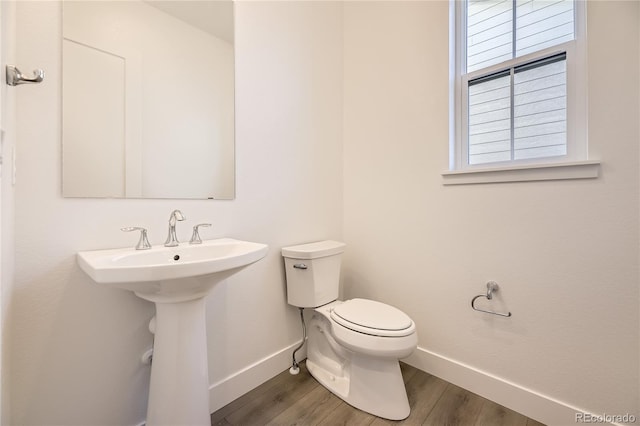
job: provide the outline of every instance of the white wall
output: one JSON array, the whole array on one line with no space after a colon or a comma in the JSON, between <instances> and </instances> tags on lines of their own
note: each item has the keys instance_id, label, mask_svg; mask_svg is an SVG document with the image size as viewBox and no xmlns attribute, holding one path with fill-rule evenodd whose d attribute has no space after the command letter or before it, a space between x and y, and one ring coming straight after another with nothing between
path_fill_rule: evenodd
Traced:
<instances>
[{"instance_id":1,"label":"white wall","mask_svg":"<svg viewBox=\"0 0 640 426\"><path fill-rule=\"evenodd\" d=\"M8 424L10 409L9 394L8 390L10 371L10 346L8 345L11 321L9 305L11 305L14 276L14 190L12 182L12 160L16 139L16 104L15 90L3 83L0 87L0 120L3 133L1 151L3 163L1 167L1 225L0 250L1 254L0 269L0 318L1 323L0 342L0 424ZM0 64L15 64L15 2L1 2L0 7ZM5 79L4 70L0 74L2 79Z\"/></svg>"},{"instance_id":2,"label":"white wall","mask_svg":"<svg viewBox=\"0 0 640 426\"><path fill-rule=\"evenodd\" d=\"M341 7L333 3L237 3L236 26L237 198L233 201L202 201L65 199L61 197L60 86L60 5L54 2L18 2L18 63L27 70L41 66L47 74L45 83L18 91L18 170L16 192L16 280L11 311L11 424L137 424L144 420L149 370L138 358L152 343L147 327L155 307L127 292L101 288L77 268L74 255L79 250L133 246L137 237L118 231L121 226L148 226L152 245L163 243L170 211L179 207L189 220L177 226L180 240L189 239L192 224L209 221L215 226L204 231L204 239L226 236L266 243L271 247L267 257L214 289L207 301L210 372L212 394L231 399L239 389L225 390L226 378L298 342L300 335L297 311L286 304L280 246L327 238L342 239L342 123ZM291 354L286 352L264 372L267 377L287 368ZM239 390L248 391L256 379L249 378Z\"/></svg>"},{"instance_id":3,"label":"white wall","mask_svg":"<svg viewBox=\"0 0 640 426\"><path fill-rule=\"evenodd\" d=\"M597 180L514 183L443 187L440 174L448 166L448 1L428 2L347 2L344 8L344 236L348 245L344 273L346 295L371 297L396 305L411 315L418 325L419 349L409 362L551 424L573 424L575 408L597 413L639 413L638 368L639 309L638 296L639 223L638 36L638 2L588 2L589 144L591 156L602 161L601 176ZM495 307L511 310L513 317L505 320L470 310L471 297L485 292L487 280L495 280L502 286Z\"/></svg>"}]
</instances>

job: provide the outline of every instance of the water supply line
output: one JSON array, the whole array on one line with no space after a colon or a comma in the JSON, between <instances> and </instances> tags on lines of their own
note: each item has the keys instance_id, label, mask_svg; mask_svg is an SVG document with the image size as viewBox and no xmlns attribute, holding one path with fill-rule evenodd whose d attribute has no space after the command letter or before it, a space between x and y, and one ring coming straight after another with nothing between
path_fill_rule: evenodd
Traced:
<instances>
[{"instance_id":1,"label":"water supply line","mask_svg":"<svg viewBox=\"0 0 640 426\"><path fill-rule=\"evenodd\" d=\"M304 307L299 308L303 333L303 337L301 342L297 348L293 351L292 358L292 366L289 370L290 374L297 375L300 371L298 363L295 356L298 351L303 347L306 341L306 326L304 318Z\"/></svg>"}]
</instances>

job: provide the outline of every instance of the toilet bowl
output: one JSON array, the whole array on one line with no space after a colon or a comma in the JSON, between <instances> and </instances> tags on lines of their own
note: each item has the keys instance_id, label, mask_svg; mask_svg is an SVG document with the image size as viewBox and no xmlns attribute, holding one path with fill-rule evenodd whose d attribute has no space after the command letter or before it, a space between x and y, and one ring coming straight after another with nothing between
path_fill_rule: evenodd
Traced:
<instances>
[{"instance_id":1,"label":"toilet bowl","mask_svg":"<svg viewBox=\"0 0 640 426\"><path fill-rule=\"evenodd\" d=\"M353 299L345 302L337 302L318 308L323 312L329 312L333 334L337 342L348 349L358 353L379 357L402 358L409 356L417 346L417 337L413 321L401 311L391 306L375 301L364 299Z\"/></svg>"},{"instance_id":2,"label":"toilet bowl","mask_svg":"<svg viewBox=\"0 0 640 426\"><path fill-rule=\"evenodd\" d=\"M410 414L410 408L398 360L411 354L418 344L415 324L404 312L392 306L376 301L358 298L344 301L337 300L339 281L340 258L345 245L333 240L282 248L286 268L288 300L293 306L314 308L308 327L307 368L314 378L333 393L351 405L376 416L392 420L402 420Z\"/></svg>"}]
</instances>

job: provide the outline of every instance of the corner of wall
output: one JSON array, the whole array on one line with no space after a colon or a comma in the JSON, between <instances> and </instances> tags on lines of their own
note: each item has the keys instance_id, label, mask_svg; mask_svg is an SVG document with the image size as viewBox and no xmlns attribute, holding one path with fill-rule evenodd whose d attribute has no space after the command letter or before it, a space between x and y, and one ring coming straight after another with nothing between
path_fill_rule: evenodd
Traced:
<instances>
[{"instance_id":1,"label":"corner of wall","mask_svg":"<svg viewBox=\"0 0 640 426\"><path fill-rule=\"evenodd\" d=\"M0 124L2 133L0 147L2 160L0 183L0 424L10 424L10 361L9 354L11 333L10 310L14 278L14 190L12 181L14 152L16 143L15 114L15 92L5 84L1 84L0 93ZM2 64L13 63L15 58L15 2L0 2L0 56Z\"/></svg>"}]
</instances>

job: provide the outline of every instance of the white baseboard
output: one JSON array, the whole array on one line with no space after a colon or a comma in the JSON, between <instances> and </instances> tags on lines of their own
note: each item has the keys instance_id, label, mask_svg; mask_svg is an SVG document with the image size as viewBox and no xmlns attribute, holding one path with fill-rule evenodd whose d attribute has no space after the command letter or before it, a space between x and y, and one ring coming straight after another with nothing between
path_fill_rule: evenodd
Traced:
<instances>
[{"instance_id":1,"label":"white baseboard","mask_svg":"<svg viewBox=\"0 0 640 426\"><path fill-rule=\"evenodd\" d=\"M479 395L547 425L554 426L579 424L576 420L576 413L590 413L585 410L568 404L473 367L422 348L418 347L411 356L401 361ZM609 425L616 423L598 423Z\"/></svg>"},{"instance_id":2,"label":"white baseboard","mask_svg":"<svg viewBox=\"0 0 640 426\"><path fill-rule=\"evenodd\" d=\"M455 360L430 351L419 346L411 356L402 361L428 373L438 377L547 425L554 426L574 425L581 422L576 422L576 413L595 415L586 410L571 405ZM290 367L292 352L299 343L294 343L215 383L211 384L209 389L210 411L214 412ZM296 358L300 361L306 357L306 347L304 347ZM617 425L617 423L599 423L601 425Z\"/></svg>"},{"instance_id":3,"label":"white baseboard","mask_svg":"<svg viewBox=\"0 0 640 426\"><path fill-rule=\"evenodd\" d=\"M268 380L287 369L291 366L293 350L300 344L297 342L258 361L244 368L217 382L210 385L209 390L209 403L210 411L214 412ZM306 356L306 345L296 355L297 360L303 360Z\"/></svg>"}]
</instances>

